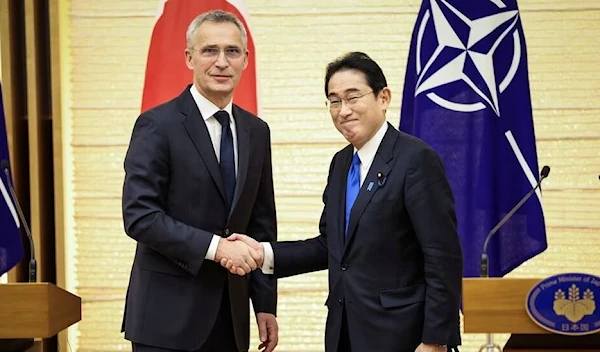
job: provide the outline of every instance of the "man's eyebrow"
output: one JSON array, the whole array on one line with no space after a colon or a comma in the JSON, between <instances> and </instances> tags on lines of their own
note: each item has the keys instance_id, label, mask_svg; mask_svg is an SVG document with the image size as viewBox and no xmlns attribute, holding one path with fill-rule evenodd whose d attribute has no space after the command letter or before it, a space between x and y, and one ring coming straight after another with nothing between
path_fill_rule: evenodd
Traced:
<instances>
[{"instance_id":1,"label":"man's eyebrow","mask_svg":"<svg viewBox=\"0 0 600 352\"><path fill-rule=\"evenodd\" d=\"M215 44L206 44L202 46L200 47L202 48L219 48L219 45ZM235 44L228 44L223 46L226 48L240 48L242 47Z\"/></svg>"},{"instance_id":2,"label":"man's eyebrow","mask_svg":"<svg viewBox=\"0 0 600 352\"><path fill-rule=\"evenodd\" d=\"M360 89L356 88L349 88L345 90L342 92L347 94L350 93L360 92ZM333 97L331 96L338 97L338 94L336 93L330 93L329 92L328 97Z\"/></svg>"}]
</instances>

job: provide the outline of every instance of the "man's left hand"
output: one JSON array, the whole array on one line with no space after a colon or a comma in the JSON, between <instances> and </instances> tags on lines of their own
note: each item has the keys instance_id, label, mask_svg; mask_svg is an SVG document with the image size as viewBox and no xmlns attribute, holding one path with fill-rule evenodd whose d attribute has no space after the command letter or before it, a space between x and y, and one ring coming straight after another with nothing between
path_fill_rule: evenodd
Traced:
<instances>
[{"instance_id":1,"label":"man's left hand","mask_svg":"<svg viewBox=\"0 0 600 352\"><path fill-rule=\"evenodd\" d=\"M434 344L431 344L421 343L414 352L445 352L447 351L447 347Z\"/></svg>"},{"instance_id":2,"label":"man's left hand","mask_svg":"<svg viewBox=\"0 0 600 352\"><path fill-rule=\"evenodd\" d=\"M276 318L274 314L266 313L257 313L256 316L259 332L259 338L261 342L258 348L261 352L272 352L278 344L278 326Z\"/></svg>"}]
</instances>

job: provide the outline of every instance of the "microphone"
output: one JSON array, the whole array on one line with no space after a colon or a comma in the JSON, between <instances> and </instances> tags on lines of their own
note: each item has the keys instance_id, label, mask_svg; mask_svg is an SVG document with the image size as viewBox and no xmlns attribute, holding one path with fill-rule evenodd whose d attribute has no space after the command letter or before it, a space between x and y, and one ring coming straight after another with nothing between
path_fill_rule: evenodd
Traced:
<instances>
[{"instance_id":1,"label":"microphone","mask_svg":"<svg viewBox=\"0 0 600 352\"><path fill-rule=\"evenodd\" d=\"M489 277L489 259L487 253L487 249L489 242L491 238L514 214L535 192L540 186L543 180L548 176L550 171L550 167L546 165L542 169L540 175L541 176L538 182L534 188L528 192L514 208L507 214L501 220L488 234L485 240L481 257L480 273L480 277L485 278Z\"/></svg>"},{"instance_id":2,"label":"microphone","mask_svg":"<svg viewBox=\"0 0 600 352\"><path fill-rule=\"evenodd\" d=\"M9 170L10 170L10 165L7 160L3 160L0 162L0 166L4 172L7 178L8 186L10 192L13 199L15 203L18 215L27 235L30 245L30 251L29 274L29 282L37 282L36 274L37 270L37 265L35 255L34 242L30 230L15 192L12 182Z\"/></svg>"}]
</instances>

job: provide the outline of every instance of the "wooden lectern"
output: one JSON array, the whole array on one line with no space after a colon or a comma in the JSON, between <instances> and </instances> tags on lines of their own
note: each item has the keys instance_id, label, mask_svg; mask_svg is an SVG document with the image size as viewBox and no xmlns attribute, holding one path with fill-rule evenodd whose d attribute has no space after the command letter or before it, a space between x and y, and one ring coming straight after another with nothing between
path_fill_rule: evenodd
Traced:
<instances>
[{"instance_id":1,"label":"wooden lectern","mask_svg":"<svg viewBox=\"0 0 600 352\"><path fill-rule=\"evenodd\" d=\"M8 284L0 284L0 339L22 339L49 338L73 324L81 320L81 299L51 283L10 283Z\"/></svg>"},{"instance_id":2,"label":"wooden lectern","mask_svg":"<svg viewBox=\"0 0 600 352\"><path fill-rule=\"evenodd\" d=\"M463 301L464 329L465 333L510 333L511 335L504 348L504 352L540 352L544 351L563 352L583 351L588 352L600 352L600 334L596 334L580 336L570 336L555 334L540 327L529 317L526 308L526 300L530 289L542 280L538 279L486 278L464 278L463 283Z\"/></svg>"}]
</instances>

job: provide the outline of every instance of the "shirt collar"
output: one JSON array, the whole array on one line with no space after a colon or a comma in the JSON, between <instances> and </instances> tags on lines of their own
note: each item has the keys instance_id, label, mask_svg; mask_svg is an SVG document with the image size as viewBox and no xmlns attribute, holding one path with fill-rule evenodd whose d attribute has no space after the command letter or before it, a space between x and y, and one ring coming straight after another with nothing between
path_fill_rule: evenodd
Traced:
<instances>
[{"instance_id":1,"label":"shirt collar","mask_svg":"<svg viewBox=\"0 0 600 352\"><path fill-rule=\"evenodd\" d=\"M361 165L366 168L369 168L382 141L387 131L388 127L388 123L385 121L380 128L370 140L366 143L363 146L360 150L354 149L354 153L358 152L359 157L361 161Z\"/></svg>"},{"instance_id":2,"label":"shirt collar","mask_svg":"<svg viewBox=\"0 0 600 352\"><path fill-rule=\"evenodd\" d=\"M190 90L191 94L204 120L206 120L211 117L217 112L221 110L226 111L229 115L230 119L230 123L235 123L235 122L232 116L232 100L227 104L224 109L220 109L213 103L197 91L195 85L191 85Z\"/></svg>"}]
</instances>

